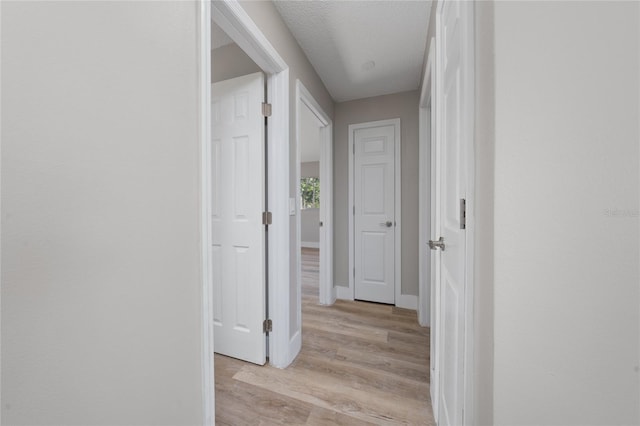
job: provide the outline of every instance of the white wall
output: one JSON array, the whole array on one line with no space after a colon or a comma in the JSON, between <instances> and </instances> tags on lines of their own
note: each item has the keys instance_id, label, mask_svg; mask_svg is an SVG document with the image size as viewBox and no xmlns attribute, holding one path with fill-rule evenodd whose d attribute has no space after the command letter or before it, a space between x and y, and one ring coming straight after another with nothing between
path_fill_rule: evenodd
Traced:
<instances>
[{"instance_id":1,"label":"white wall","mask_svg":"<svg viewBox=\"0 0 640 426\"><path fill-rule=\"evenodd\" d=\"M348 286L348 219L349 215L348 200L348 125L353 124L395 118L401 118L402 202L402 294L418 295L418 177L419 173L418 130L418 115L419 91L412 91L397 94L387 95L340 103L336 103L334 126L334 258L336 285Z\"/></svg>"},{"instance_id":2,"label":"white wall","mask_svg":"<svg viewBox=\"0 0 640 426\"><path fill-rule=\"evenodd\" d=\"M2 2L2 188L2 423L7 425L202 424L199 215L198 64L196 40L197 2Z\"/></svg>"},{"instance_id":3,"label":"white wall","mask_svg":"<svg viewBox=\"0 0 640 426\"><path fill-rule=\"evenodd\" d=\"M494 422L499 425L639 424L640 420L639 283L639 94L639 6L638 2L496 2L495 9L495 309Z\"/></svg>"}]
</instances>

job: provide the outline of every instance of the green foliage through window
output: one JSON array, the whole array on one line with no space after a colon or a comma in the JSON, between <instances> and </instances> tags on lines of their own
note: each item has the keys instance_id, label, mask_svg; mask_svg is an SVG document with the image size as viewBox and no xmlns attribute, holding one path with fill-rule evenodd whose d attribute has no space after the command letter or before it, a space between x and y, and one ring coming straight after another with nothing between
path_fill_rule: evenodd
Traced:
<instances>
[{"instance_id":1,"label":"green foliage through window","mask_svg":"<svg viewBox=\"0 0 640 426\"><path fill-rule=\"evenodd\" d=\"M309 208L319 208L320 204L320 185L319 178L313 177L308 177L306 178L302 178L300 182L301 203L302 209Z\"/></svg>"}]
</instances>

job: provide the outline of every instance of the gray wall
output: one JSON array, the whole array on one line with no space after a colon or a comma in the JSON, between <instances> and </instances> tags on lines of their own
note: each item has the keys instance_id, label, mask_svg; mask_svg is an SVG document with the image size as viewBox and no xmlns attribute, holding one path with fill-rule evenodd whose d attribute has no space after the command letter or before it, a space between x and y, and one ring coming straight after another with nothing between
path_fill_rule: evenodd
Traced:
<instances>
[{"instance_id":1,"label":"gray wall","mask_svg":"<svg viewBox=\"0 0 640 426\"><path fill-rule=\"evenodd\" d=\"M197 2L2 2L2 112L2 248L2 354L2 424L57 425L202 424L201 319L199 220L198 62L196 46Z\"/></svg>"},{"instance_id":2,"label":"gray wall","mask_svg":"<svg viewBox=\"0 0 640 426\"><path fill-rule=\"evenodd\" d=\"M519 425L640 424L639 211L639 103L640 5L636 2L495 2L495 290L494 424Z\"/></svg>"},{"instance_id":3,"label":"gray wall","mask_svg":"<svg viewBox=\"0 0 640 426\"><path fill-rule=\"evenodd\" d=\"M494 53L494 39L493 2L476 2L475 43L476 98L475 103L475 182L476 188L475 213L474 324L474 383L476 419L478 425L493 425L494 306L494 167L495 145L494 112L495 108Z\"/></svg>"},{"instance_id":4,"label":"gray wall","mask_svg":"<svg viewBox=\"0 0 640 426\"><path fill-rule=\"evenodd\" d=\"M290 167L291 175L289 191L290 197L295 198L298 183L295 178L295 172L297 160L295 132L296 114L295 102L296 90L296 80L300 79L305 86L331 119L334 115L334 103L324 85L311 65L297 42L293 37L271 1L251 1L241 0L240 2L243 8L289 66L290 92ZM296 306L300 296L298 292L296 261L297 234L295 216L290 216L290 306ZM299 312L291 308L290 320L292 325L298 324ZM295 327L290 330L292 335L296 332Z\"/></svg>"},{"instance_id":5,"label":"gray wall","mask_svg":"<svg viewBox=\"0 0 640 426\"><path fill-rule=\"evenodd\" d=\"M260 67L236 44L232 43L212 50L212 82L216 82L223 81L228 79L246 75L261 71Z\"/></svg>"},{"instance_id":6,"label":"gray wall","mask_svg":"<svg viewBox=\"0 0 640 426\"><path fill-rule=\"evenodd\" d=\"M301 210L301 242L306 242L319 243L319 209L315 208ZM307 162L301 163L301 178L308 177L319 177L319 161L315 161L313 162ZM321 187L322 189L322 182L320 182Z\"/></svg>"},{"instance_id":7,"label":"gray wall","mask_svg":"<svg viewBox=\"0 0 640 426\"><path fill-rule=\"evenodd\" d=\"M339 103L335 107L334 136L334 250L335 285L348 286L348 142L348 125L386 119L401 118L402 200L402 294L418 295L418 185L418 113L419 91L407 92Z\"/></svg>"},{"instance_id":8,"label":"gray wall","mask_svg":"<svg viewBox=\"0 0 640 426\"><path fill-rule=\"evenodd\" d=\"M301 210L301 241L304 247L304 243L319 243L319 208L310 208L308 209Z\"/></svg>"},{"instance_id":9,"label":"gray wall","mask_svg":"<svg viewBox=\"0 0 640 426\"><path fill-rule=\"evenodd\" d=\"M301 163L301 178L308 177L320 177L320 161L312 161L310 162L305 162ZM321 184L322 186L322 181Z\"/></svg>"}]
</instances>

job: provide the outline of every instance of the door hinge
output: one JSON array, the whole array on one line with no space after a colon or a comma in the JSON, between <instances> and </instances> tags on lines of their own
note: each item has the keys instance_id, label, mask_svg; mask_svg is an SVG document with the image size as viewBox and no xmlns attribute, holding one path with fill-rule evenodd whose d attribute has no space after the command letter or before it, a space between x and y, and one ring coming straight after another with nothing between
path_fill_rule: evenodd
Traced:
<instances>
[{"instance_id":1,"label":"door hinge","mask_svg":"<svg viewBox=\"0 0 640 426\"><path fill-rule=\"evenodd\" d=\"M263 333L267 333L272 332L272 320L270 319L265 319L263 322Z\"/></svg>"},{"instance_id":2,"label":"door hinge","mask_svg":"<svg viewBox=\"0 0 640 426\"><path fill-rule=\"evenodd\" d=\"M262 224L265 225L271 225L272 223L272 213L268 211L262 213Z\"/></svg>"},{"instance_id":3,"label":"door hinge","mask_svg":"<svg viewBox=\"0 0 640 426\"><path fill-rule=\"evenodd\" d=\"M268 103L264 102L262 104L262 113L264 117L270 117L272 114L272 105Z\"/></svg>"},{"instance_id":4,"label":"door hinge","mask_svg":"<svg viewBox=\"0 0 640 426\"><path fill-rule=\"evenodd\" d=\"M460 199L460 229L466 229L466 200L464 199Z\"/></svg>"},{"instance_id":5,"label":"door hinge","mask_svg":"<svg viewBox=\"0 0 640 426\"><path fill-rule=\"evenodd\" d=\"M353 271L353 276L355 279L356 273L355 267L354 266Z\"/></svg>"},{"instance_id":6,"label":"door hinge","mask_svg":"<svg viewBox=\"0 0 640 426\"><path fill-rule=\"evenodd\" d=\"M355 205L354 205L352 210L352 214L355 215Z\"/></svg>"}]
</instances>

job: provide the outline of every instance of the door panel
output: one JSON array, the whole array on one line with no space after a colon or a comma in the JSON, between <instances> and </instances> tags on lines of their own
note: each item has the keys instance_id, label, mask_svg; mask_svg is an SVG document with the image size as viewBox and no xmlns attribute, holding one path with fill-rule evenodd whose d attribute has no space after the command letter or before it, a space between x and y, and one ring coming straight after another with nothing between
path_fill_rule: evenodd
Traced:
<instances>
[{"instance_id":1,"label":"door panel","mask_svg":"<svg viewBox=\"0 0 640 426\"><path fill-rule=\"evenodd\" d=\"M354 188L355 212L354 216L355 234L355 299L391 304L395 303L395 157L396 130L394 124L355 129L353 137L354 145Z\"/></svg>"},{"instance_id":2,"label":"door panel","mask_svg":"<svg viewBox=\"0 0 640 426\"><path fill-rule=\"evenodd\" d=\"M439 190L438 194L439 234L444 240L445 250L440 252L438 316L438 342L439 390L438 424L443 425L464 425L464 389L465 285L465 269L466 237L461 225L461 199L466 198L466 166L464 162L465 132L469 124L464 103L468 97L463 77L464 67L470 64L462 64L463 42L463 30L467 24L463 19L461 0L452 0L438 4L437 19L438 86L437 94L439 111L437 145Z\"/></svg>"},{"instance_id":3,"label":"door panel","mask_svg":"<svg viewBox=\"0 0 640 426\"><path fill-rule=\"evenodd\" d=\"M266 362L266 338L261 327L265 316L265 231L261 220L265 202L264 121L261 111L261 105L264 98L264 77L261 72L212 84L212 215L214 310L214 342L215 352L262 365Z\"/></svg>"}]
</instances>

